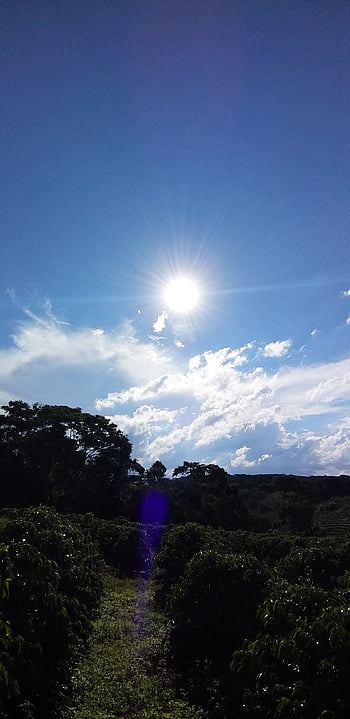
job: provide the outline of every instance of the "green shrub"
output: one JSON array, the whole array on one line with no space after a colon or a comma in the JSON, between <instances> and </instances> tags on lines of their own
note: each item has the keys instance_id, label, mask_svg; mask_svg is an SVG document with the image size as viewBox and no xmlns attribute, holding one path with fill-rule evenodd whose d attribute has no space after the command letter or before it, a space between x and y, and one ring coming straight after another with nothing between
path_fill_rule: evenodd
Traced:
<instances>
[{"instance_id":1,"label":"green shrub","mask_svg":"<svg viewBox=\"0 0 350 719\"><path fill-rule=\"evenodd\" d=\"M279 573L290 582L304 583L306 581L326 589L332 589L336 584L337 578L350 568L350 543L347 539L344 543L338 542L330 542L329 539L314 539L309 541L308 545L303 548L294 546L286 557L282 558L276 565Z\"/></svg>"},{"instance_id":2,"label":"green shrub","mask_svg":"<svg viewBox=\"0 0 350 719\"><path fill-rule=\"evenodd\" d=\"M223 554L214 551L200 552L188 562L183 577L177 584L171 604L170 613L175 626L172 635L172 644L177 664L185 666L188 661L198 660L209 661L217 668L225 666L233 652L243 639L254 635L257 629L256 612L262 598L268 574L262 564L253 555L243 554L239 555Z\"/></svg>"},{"instance_id":3,"label":"green shrub","mask_svg":"<svg viewBox=\"0 0 350 719\"><path fill-rule=\"evenodd\" d=\"M273 587L259 610L261 630L253 640L244 642L243 646L232 655L232 695L236 698L238 715L252 719L288 719L293 716L299 719L318 719L325 717L348 719L350 708L350 695L348 678L350 669L350 612L346 598L340 593L333 593L311 585L292 585L285 581L281 581Z\"/></svg>"},{"instance_id":4,"label":"green shrub","mask_svg":"<svg viewBox=\"0 0 350 719\"><path fill-rule=\"evenodd\" d=\"M101 591L101 558L95 547L87 537L68 521L47 506L30 509L7 511L0 528L2 593L2 621L5 627L5 637L1 645L3 654L1 660L7 674L3 673L1 698L2 704L2 717L10 719L15 716L45 718L52 715L57 701L57 688L68 680L70 663L89 635L91 616Z\"/></svg>"},{"instance_id":5,"label":"green shrub","mask_svg":"<svg viewBox=\"0 0 350 719\"><path fill-rule=\"evenodd\" d=\"M71 515L71 520L80 528L91 537L97 546L107 564L114 568L121 578L134 577L141 574L150 574L163 531L163 527L158 524L144 524L130 521L122 517L114 520L108 520L96 517L90 513L85 515Z\"/></svg>"},{"instance_id":6,"label":"green shrub","mask_svg":"<svg viewBox=\"0 0 350 719\"><path fill-rule=\"evenodd\" d=\"M175 585L183 575L186 565L194 555L206 546L211 532L211 530L201 525L193 523L187 523L184 525L170 527L166 532L159 552L156 559L156 565L155 578L158 584L158 588L156 594L156 601L161 608L165 608Z\"/></svg>"}]
</instances>

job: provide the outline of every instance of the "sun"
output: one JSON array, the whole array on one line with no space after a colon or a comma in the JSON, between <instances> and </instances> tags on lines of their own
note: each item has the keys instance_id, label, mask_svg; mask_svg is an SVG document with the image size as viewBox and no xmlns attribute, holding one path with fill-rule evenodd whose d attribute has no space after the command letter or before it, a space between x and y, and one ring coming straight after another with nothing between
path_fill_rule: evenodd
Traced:
<instances>
[{"instance_id":1,"label":"sun","mask_svg":"<svg viewBox=\"0 0 350 719\"><path fill-rule=\"evenodd\" d=\"M165 301L170 308L171 309L177 312L182 313L190 312L198 304L199 294L198 288L194 281L185 277L179 277L172 280L166 285L164 296Z\"/></svg>"}]
</instances>

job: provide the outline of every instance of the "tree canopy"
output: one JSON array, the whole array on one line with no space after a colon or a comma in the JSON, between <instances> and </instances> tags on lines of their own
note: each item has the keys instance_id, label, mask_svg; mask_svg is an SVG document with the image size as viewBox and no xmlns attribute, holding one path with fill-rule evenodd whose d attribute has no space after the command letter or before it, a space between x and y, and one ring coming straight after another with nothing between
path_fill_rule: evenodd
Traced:
<instances>
[{"instance_id":1,"label":"tree canopy","mask_svg":"<svg viewBox=\"0 0 350 719\"><path fill-rule=\"evenodd\" d=\"M60 509L74 511L93 511L97 514L106 512L115 514L120 500L121 483L126 480L132 446L127 437L111 422L103 416L85 413L78 407L56 406L35 404L31 407L23 401L12 401L2 408L4 413L0 415L0 455L6 479L1 486L0 502L2 506L37 504L41 503L52 504Z\"/></svg>"}]
</instances>

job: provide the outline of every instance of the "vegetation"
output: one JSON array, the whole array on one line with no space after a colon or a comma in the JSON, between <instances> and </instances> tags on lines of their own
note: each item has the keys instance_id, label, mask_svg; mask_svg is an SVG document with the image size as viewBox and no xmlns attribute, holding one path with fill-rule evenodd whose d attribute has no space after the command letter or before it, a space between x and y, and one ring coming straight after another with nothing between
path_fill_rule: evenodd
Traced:
<instances>
[{"instance_id":1,"label":"vegetation","mask_svg":"<svg viewBox=\"0 0 350 719\"><path fill-rule=\"evenodd\" d=\"M2 590L0 628L1 632L0 655L0 700L1 716L5 719L15 717L47 717L48 711L53 717L58 699L68 681L71 664L78 650L83 648L89 635L92 612L96 606L101 592L101 558L95 546L75 527L51 508L39 507L34 509L8 511L2 517L0 532L0 579Z\"/></svg>"},{"instance_id":2,"label":"vegetation","mask_svg":"<svg viewBox=\"0 0 350 719\"><path fill-rule=\"evenodd\" d=\"M168 529L157 562L158 602L172 621L171 643L173 659L181 685L190 699L207 710L209 717L243 717L341 719L349 715L350 693L346 677L350 668L349 539L336 543L325 538L274 536L275 551L271 552L271 538L246 532L222 532L192 525ZM178 551L179 560L175 566L173 560L175 547ZM239 543L245 551L237 553Z\"/></svg>"},{"instance_id":3,"label":"vegetation","mask_svg":"<svg viewBox=\"0 0 350 719\"><path fill-rule=\"evenodd\" d=\"M131 456L132 447L127 437L105 418L84 413L78 408L32 405L16 401L5 406L0 417L0 459L2 474L0 489L0 649L0 716L4 719L111 719L117 716L140 719L171 718L178 719L346 719L350 714L350 688L347 681L350 665L350 477L233 476L216 466L185 462L167 478L165 466L158 460L147 469Z\"/></svg>"},{"instance_id":4,"label":"vegetation","mask_svg":"<svg viewBox=\"0 0 350 719\"><path fill-rule=\"evenodd\" d=\"M105 577L105 591L101 604L99 616L95 623L88 652L77 665L73 675L74 703L64 711L64 719L104 719L123 716L140 719L204 719L204 712L191 706L186 700L176 695L173 675L166 662L168 652L169 624L164 616L154 610L151 585L128 579L117 579L109 572Z\"/></svg>"},{"instance_id":5,"label":"vegetation","mask_svg":"<svg viewBox=\"0 0 350 719\"><path fill-rule=\"evenodd\" d=\"M3 480L0 486L0 507L26 507L41 504L52 506L62 513L92 514L105 519L121 517L134 521L180 524L191 522L228 530L247 530L265 532L275 529L280 533L339 534L350 531L350 477L301 477L282 475L230 475L217 465L185 462L175 469L171 478L166 476L166 467L158 459L148 470L131 457L132 447L127 437L112 423L102 416L83 413L80 408L35 404L31 407L23 401L10 401L0 416L0 458Z\"/></svg>"},{"instance_id":6,"label":"vegetation","mask_svg":"<svg viewBox=\"0 0 350 719\"><path fill-rule=\"evenodd\" d=\"M43 503L51 505L63 512L92 511L101 516L116 516L123 502L123 490L130 459L131 445L128 439L111 423L103 417L84 413L78 408L34 404L31 409L25 402L13 401L3 408L4 414L0 416L0 459L6 479L1 485L0 506L25 506Z\"/></svg>"}]
</instances>

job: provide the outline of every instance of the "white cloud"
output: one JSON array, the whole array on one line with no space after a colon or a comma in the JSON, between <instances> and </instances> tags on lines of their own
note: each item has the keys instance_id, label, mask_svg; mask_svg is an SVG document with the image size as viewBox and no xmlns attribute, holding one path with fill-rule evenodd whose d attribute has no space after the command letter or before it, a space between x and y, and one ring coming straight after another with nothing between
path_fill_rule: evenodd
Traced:
<instances>
[{"instance_id":1,"label":"white cloud","mask_svg":"<svg viewBox=\"0 0 350 719\"><path fill-rule=\"evenodd\" d=\"M327 468L336 469L337 472L345 472L349 471L350 459L350 416L347 416L341 421L334 425L328 426L327 432L318 435L309 433L305 435L305 442L312 447L311 452L320 470Z\"/></svg>"},{"instance_id":2,"label":"white cloud","mask_svg":"<svg viewBox=\"0 0 350 719\"><path fill-rule=\"evenodd\" d=\"M124 404L130 401L137 402L143 401L155 397L161 393L162 387L166 385L168 380L168 375L164 375L153 380L141 387L133 386L126 390L119 392L109 392L106 398L98 399L96 401L96 408L100 409L112 407L118 404Z\"/></svg>"},{"instance_id":3,"label":"white cloud","mask_svg":"<svg viewBox=\"0 0 350 719\"><path fill-rule=\"evenodd\" d=\"M177 464L186 459L213 461L213 455L225 467L239 466L250 470L264 463L269 471L319 473L350 471L350 420L346 419L350 414L350 358L305 366L287 366L285 358L275 371L256 366L257 347L254 341L238 348L226 347L197 354L187 360L172 347L173 355L159 346L159 337L153 342L140 340L130 322L126 322L112 333L99 328L74 328L58 321L48 305L44 317L27 310L25 320L18 325L9 348L0 350L0 404L20 397L37 402L42 372L52 372L51 386L57 384L65 371L90 372L101 388L101 399L96 400L96 409L111 414L116 406L124 409L114 414L114 419L136 444L136 455L146 461L168 456L179 458ZM267 344L261 350L265 357L284 358L291 346L291 339ZM19 379L35 375L37 383L31 393L22 393ZM108 383L114 383L113 391L107 392Z\"/></svg>"},{"instance_id":4,"label":"white cloud","mask_svg":"<svg viewBox=\"0 0 350 719\"><path fill-rule=\"evenodd\" d=\"M150 382L111 395L97 404L100 410L105 402L109 405L127 403L152 402L152 422L156 424L157 412L161 413L163 404L177 410L172 416L171 424L164 423L160 414L161 431L152 431L152 423L149 424L148 439L144 451L146 458L182 451L187 447L193 451L226 443L226 465L230 462L229 457L240 466L248 468L263 462L271 463L275 452L296 452L297 440L284 429L291 422L307 422L311 416L322 418L344 411L347 402L350 411L350 359L305 367L285 367L275 372L267 372L258 367L244 371L236 366L236 352L227 347L216 352L207 352L193 358L188 371L168 373ZM265 437L257 459L243 458L242 452L232 457L232 448L241 432L253 436L263 432ZM138 432L139 422L138 416L130 415L128 427L130 433ZM306 437L301 429L297 435L305 445ZM271 427L276 427L275 437L269 441ZM284 471L283 464L276 471ZM117 415L119 424L123 415Z\"/></svg>"},{"instance_id":5,"label":"white cloud","mask_svg":"<svg viewBox=\"0 0 350 719\"><path fill-rule=\"evenodd\" d=\"M264 453L259 457L258 462L259 464L268 460L272 458L272 455L267 453Z\"/></svg>"},{"instance_id":6,"label":"white cloud","mask_svg":"<svg viewBox=\"0 0 350 719\"><path fill-rule=\"evenodd\" d=\"M225 421L225 416L229 415L235 429L261 421L270 421L272 417L281 421L299 418L304 415L329 413L338 409L347 398L350 402L350 358L327 364L311 365L307 367L285 367L276 372L267 373L259 367L245 372L236 368L230 353L227 349L216 352L207 352L200 356L194 368L186 372L167 373L143 385L133 386L127 390L109 394L105 400L99 400L98 407L131 402L136 402L164 397L191 397L200 407L201 413L209 411L217 413L221 421Z\"/></svg>"},{"instance_id":7,"label":"white cloud","mask_svg":"<svg viewBox=\"0 0 350 719\"><path fill-rule=\"evenodd\" d=\"M272 455L265 453L263 454L255 460L248 459L248 454L251 450L251 447L243 446L234 451L230 461L230 466L236 469L240 467L243 471L248 468L252 468L270 459Z\"/></svg>"},{"instance_id":8,"label":"white cloud","mask_svg":"<svg viewBox=\"0 0 350 719\"><path fill-rule=\"evenodd\" d=\"M168 313L164 310L157 318L153 324L153 328L155 332L159 333L162 332L166 325L166 321L168 317Z\"/></svg>"},{"instance_id":9,"label":"white cloud","mask_svg":"<svg viewBox=\"0 0 350 719\"><path fill-rule=\"evenodd\" d=\"M184 346L185 346L183 342L177 339L178 340L174 340L174 345L179 348L184 348Z\"/></svg>"},{"instance_id":10,"label":"white cloud","mask_svg":"<svg viewBox=\"0 0 350 719\"><path fill-rule=\"evenodd\" d=\"M350 315L346 320L346 323L349 327L350 323Z\"/></svg>"},{"instance_id":11,"label":"white cloud","mask_svg":"<svg viewBox=\"0 0 350 719\"><path fill-rule=\"evenodd\" d=\"M192 357L191 357L188 363L188 366L190 370L197 370L201 363L201 355L196 355Z\"/></svg>"},{"instance_id":12,"label":"white cloud","mask_svg":"<svg viewBox=\"0 0 350 719\"><path fill-rule=\"evenodd\" d=\"M150 405L142 405L136 409L131 417L117 414L107 417L113 422L125 433L131 432L136 435L141 435L146 438L150 435L164 431L168 431L173 425L181 410L160 409Z\"/></svg>"},{"instance_id":13,"label":"white cloud","mask_svg":"<svg viewBox=\"0 0 350 719\"><path fill-rule=\"evenodd\" d=\"M312 337L317 336L319 334L319 330L316 328L315 328L310 332L312 333L310 333Z\"/></svg>"},{"instance_id":14,"label":"white cloud","mask_svg":"<svg viewBox=\"0 0 350 719\"><path fill-rule=\"evenodd\" d=\"M114 332L106 332L101 329L82 328L74 329L55 319L50 311L42 318L27 309L26 314L28 319L19 323L16 331L12 336L12 347L0 350L0 379L7 380L13 375L24 369L45 363L45 368L70 367L102 367L121 374L126 378L136 378L148 381L170 365L170 358L165 351L152 344L140 341L136 336L132 323L126 321Z\"/></svg>"},{"instance_id":15,"label":"white cloud","mask_svg":"<svg viewBox=\"0 0 350 719\"><path fill-rule=\"evenodd\" d=\"M350 289L346 290L343 290L341 293L342 296L346 297L350 297Z\"/></svg>"},{"instance_id":16,"label":"white cloud","mask_svg":"<svg viewBox=\"0 0 350 719\"><path fill-rule=\"evenodd\" d=\"M321 432L310 431L305 429L298 433L289 433L285 431L281 433L281 448L287 462L289 454L294 465L298 466L300 471L304 474L321 474L336 475L349 472L350 468L350 415L325 426Z\"/></svg>"},{"instance_id":17,"label":"white cloud","mask_svg":"<svg viewBox=\"0 0 350 719\"><path fill-rule=\"evenodd\" d=\"M250 468L256 466L256 462L248 459L247 455L250 450L250 448L246 446L242 446L236 450L232 458L230 463L233 468L237 468L239 467L246 468Z\"/></svg>"},{"instance_id":18,"label":"white cloud","mask_svg":"<svg viewBox=\"0 0 350 719\"><path fill-rule=\"evenodd\" d=\"M142 443L141 448L142 462L146 464L160 458L173 454L175 448L181 448L182 459L185 453L185 444L188 440L186 429L186 427L176 427L166 435L159 434L146 444Z\"/></svg>"},{"instance_id":19,"label":"white cloud","mask_svg":"<svg viewBox=\"0 0 350 719\"><path fill-rule=\"evenodd\" d=\"M263 356L271 358L278 358L283 356L287 354L292 345L292 341L288 338L287 340L277 341L266 344L263 349Z\"/></svg>"}]
</instances>

